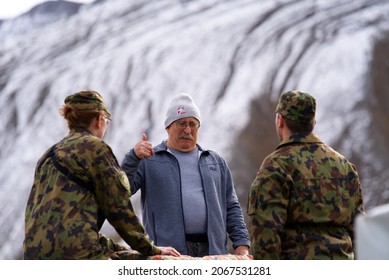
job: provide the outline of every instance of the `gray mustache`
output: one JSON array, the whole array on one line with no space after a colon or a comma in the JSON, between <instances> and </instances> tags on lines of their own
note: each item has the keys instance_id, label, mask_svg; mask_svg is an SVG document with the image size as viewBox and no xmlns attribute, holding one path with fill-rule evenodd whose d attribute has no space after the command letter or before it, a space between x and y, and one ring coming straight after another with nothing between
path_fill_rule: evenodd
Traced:
<instances>
[{"instance_id":1,"label":"gray mustache","mask_svg":"<svg viewBox=\"0 0 389 280\"><path fill-rule=\"evenodd\" d=\"M179 139L186 139L193 140L193 137L191 135L181 134L179 137Z\"/></svg>"}]
</instances>

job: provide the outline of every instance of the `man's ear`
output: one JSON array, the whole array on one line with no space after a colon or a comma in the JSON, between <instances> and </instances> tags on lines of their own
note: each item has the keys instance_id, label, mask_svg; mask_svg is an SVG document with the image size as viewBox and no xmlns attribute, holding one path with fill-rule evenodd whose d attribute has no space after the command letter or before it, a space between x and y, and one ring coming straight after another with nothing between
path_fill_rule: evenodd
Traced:
<instances>
[{"instance_id":1,"label":"man's ear","mask_svg":"<svg viewBox=\"0 0 389 280\"><path fill-rule=\"evenodd\" d=\"M279 127L281 128L285 126L285 121L284 117L280 114L278 114L278 127Z\"/></svg>"}]
</instances>

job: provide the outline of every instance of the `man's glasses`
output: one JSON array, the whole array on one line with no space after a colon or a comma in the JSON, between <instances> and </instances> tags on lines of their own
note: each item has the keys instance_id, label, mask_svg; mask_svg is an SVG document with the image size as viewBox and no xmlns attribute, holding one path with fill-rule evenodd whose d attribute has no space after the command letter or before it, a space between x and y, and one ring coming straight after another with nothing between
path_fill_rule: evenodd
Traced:
<instances>
[{"instance_id":1,"label":"man's glasses","mask_svg":"<svg viewBox=\"0 0 389 280\"><path fill-rule=\"evenodd\" d=\"M175 122L176 126L180 129L184 129L188 126L189 126L191 130L195 130L199 128L200 124L198 122L190 121L189 123L185 121L179 120Z\"/></svg>"}]
</instances>

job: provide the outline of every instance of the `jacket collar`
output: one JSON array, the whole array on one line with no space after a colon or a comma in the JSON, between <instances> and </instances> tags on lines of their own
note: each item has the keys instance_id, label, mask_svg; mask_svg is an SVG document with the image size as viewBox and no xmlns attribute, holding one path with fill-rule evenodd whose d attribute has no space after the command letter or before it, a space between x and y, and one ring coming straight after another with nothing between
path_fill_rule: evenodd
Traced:
<instances>
[{"instance_id":1,"label":"jacket collar","mask_svg":"<svg viewBox=\"0 0 389 280\"><path fill-rule=\"evenodd\" d=\"M278 145L276 149L278 149L282 147L282 146L289 145L295 143L323 143L323 141L315 134L311 132L311 133L306 132L304 133L297 133L292 135L288 138L283 141Z\"/></svg>"},{"instance_id":2,"label":"jacket collar","mask_svg":"<svg viewBox=\"0 0 389 280\"><path fill-rule=\"evenodd\" d=\"M93 136L93 133L88 130L89 129L83 128L75 128L70 130L70 134L78 133L85 134L89 134Z\"/></svg>"},{"instance_id":3,"label":"jacket collar","mask_svg":"<svg viewBox=\"0 0 389 280\"><path fill-rule=\"evenodd\" d=\"M163 151L167 151L168 149L167 145L166 144L167 140L163 140L161 143L154 148L155 153L161 152ZM205 150L198 144L195 145L198 147L200 153L205 153L203 152L209 153L209 151L207 150Z\"/></svg>"}]
</instances>

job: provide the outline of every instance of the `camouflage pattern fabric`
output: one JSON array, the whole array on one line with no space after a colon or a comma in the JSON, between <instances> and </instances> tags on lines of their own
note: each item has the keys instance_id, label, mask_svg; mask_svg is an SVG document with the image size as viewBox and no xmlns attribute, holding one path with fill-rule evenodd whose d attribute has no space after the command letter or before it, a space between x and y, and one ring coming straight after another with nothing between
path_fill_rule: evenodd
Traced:
<instances>
[{"instance_id":1,"label":"camouflage pattern fabric","mask_svg":"<svg viewBox=\"0 0 389 280\"><path fill-rule=\"evenodd\" d=\"M292 121L303 124L311 124L314 122L316 109L316 100L312 96L307 93L299 91L288 91L281 94L278 99L278 103L276 109L276 113L279 113L285 118Z\"/></svg>"},{"instance_id":2,"label":"camouflage pattern fabric","mask_svg":"<svg viewBox=\"0 0 389 280\"><path fill-rule=\"evenodd\" d=\"M74 109L82 111L104 111L106 114L108 118L112 115L110 113L107 109L101 94L95 91L81 91L66 97L65 101L65 104L71 105Z\"/></svg>"},{"instance_id":3,"label":"camouflage pattern fabric","mask_svg":"<svg viewBox=\"0 0 389 280\"><path fill-rule=\"evenodd\" d=\"M133 249L144 255L156 255L161 253L160 249L155 246L146 234L133 209L130 199L131 194L127 177L120 167L111 149L103 140L94 136L87 130L71 130L69 134L55 146L55 154L59 163L85 182L92 182L94 193L70 180L53 165L53 161L46 152L39 161L36 168L34 181L28 201L25 214L25 238L23 246L23 259L117 259L121 257L117 252L129 249L125 246L119 245L99 233L103 222L107 219L123 239Z\"/></svg>"},{"instance_id":4,"label":"camouflage pattern fabric","mask_svg":"<svg viewBox=\"0 0 389 280\"><path fill-rule=\"evenodd\" d=\"M249 230L254 259L353 259L353 222L356 215L364 212L363 202L360 181L355 166L343 156L324 143L314 133L302 133L293 135L281 143L274 152L267 157L262 164L250 188L248 204Z\"/></svg>"}]
</instances>

